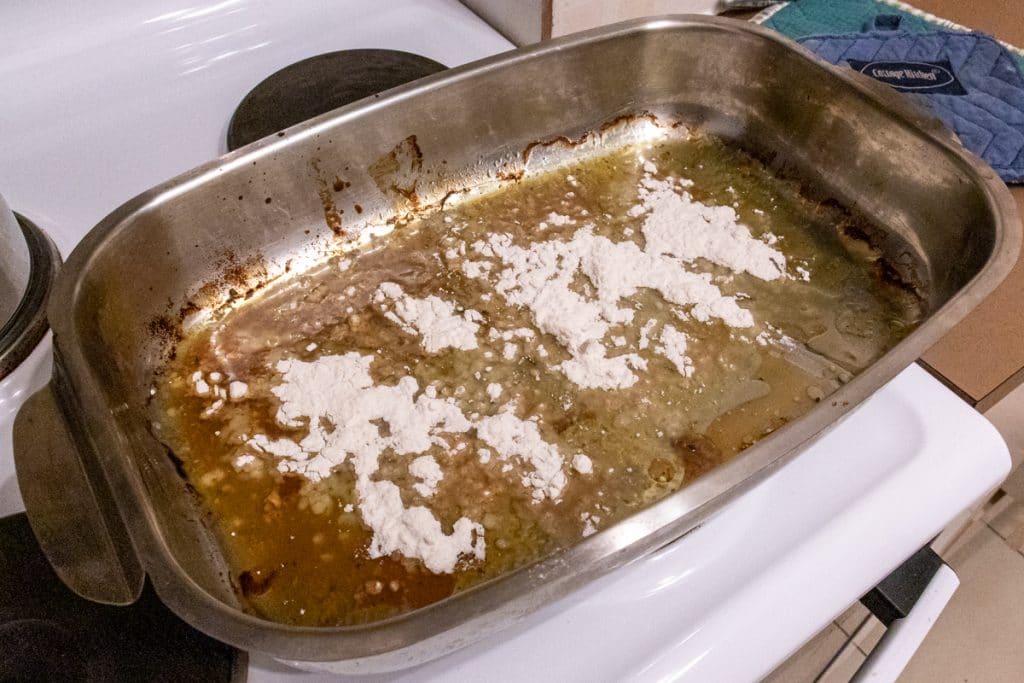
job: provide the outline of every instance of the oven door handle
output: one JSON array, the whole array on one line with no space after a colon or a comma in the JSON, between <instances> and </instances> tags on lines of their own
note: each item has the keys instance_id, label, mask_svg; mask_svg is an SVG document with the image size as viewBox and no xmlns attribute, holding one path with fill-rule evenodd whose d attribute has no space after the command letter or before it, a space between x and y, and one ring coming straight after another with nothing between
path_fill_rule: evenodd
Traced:
<instances>
[{"instance_id":1,"label":"oven door handle","mask_svg":"<svg viewBox=\"0 0 1024 683\"><path fill-rule=\"evenodd\" d=\"M141 594L145 576L96 460L79 450L71 436L50 384L32 395L22 406L15 420L13 432L14 457L18 481L30 524L41 548L61 580L78 595L100 603L121 605L133 603Z\"/></svg>"},{"instance_id":2,"label":"oven door handle","mask_svg":"<svg viewBox=\"0 0 1024 683\"><path fill-rule=\"evenodd\" d=\"M959 580L953 569L943 563L939 567L908 614L891 622L882 638L864 662L852 680L857 683L888 683L897 679L923 641L959 586Z\"/></svg>"}]
</instances>

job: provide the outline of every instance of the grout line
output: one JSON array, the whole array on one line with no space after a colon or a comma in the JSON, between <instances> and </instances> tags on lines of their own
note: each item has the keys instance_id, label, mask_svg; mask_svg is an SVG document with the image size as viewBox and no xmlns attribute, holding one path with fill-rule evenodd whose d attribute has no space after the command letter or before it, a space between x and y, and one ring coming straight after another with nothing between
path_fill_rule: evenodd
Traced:
<instances>
[{"instance_id":1,"label":"grout line","mask_svg":"<svg viewBox=\"0 0 1024 683\"><path fill-rule=\"evenodd\" d=\"M867 615L860 622L850 635L850 641L866 656L869 654L855 640L857 635L865 625L871 619L872 613L869 611Z\"/></svg>"},{"instance_id":2,"label":"grout line","mask_svg":"<svg viewBox=\"0 0 1024 683\"><path fill-rule=\"evenodd\" d=\"M1008 538L1004 538L990 523L984 523L1008 549L1024 557L1024 547L1020 548L1011 545Z\"/></svg>"},{"instance_id":3,"label":"grout line","mask_svg":"<svg viewBox=\"0 0 1024 683\"><path fill-rule=\"evenodd\" d=\"M857 640L865 637L877 627L885 628L882 623L875 618L873 613L869 612L851 636L851 640L858 650L867 657L873 649L865 650Z\"/></svg>"},{"instance_id":4,"label":"grout line","mask_svg":"<svg viewBox=\"0 0 1024 683\"><path fill-rule=\"evenodd\" d=\"M853 637L849 635L847 639L843 644L835 653L813 680L816 683L822 683L837 667L842 656L850 650L851 646L857 651L864 653L853 641Z\"/></svg>"},{"instance_id":5,"label":"grout line","mask_svg":"<svg viewBox=\"0 0 1024 683\"><path fill-rule=\"evenodd\" d=\"M1008 537L1003 537L1001 533L994 527L992 526L991 522L985 522L985 526L986 526L1005 544L1015 550L1017 549L1010 545Z\"/></svg>"}]
</instances>

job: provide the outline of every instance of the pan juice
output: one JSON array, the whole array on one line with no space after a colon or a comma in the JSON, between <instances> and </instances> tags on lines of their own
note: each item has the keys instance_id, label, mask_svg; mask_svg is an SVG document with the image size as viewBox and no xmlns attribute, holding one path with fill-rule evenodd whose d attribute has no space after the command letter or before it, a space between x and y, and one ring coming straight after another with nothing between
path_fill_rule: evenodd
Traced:
<instances>
[{"instance_id":1,"label":"pan juice","mask_svg":"<svg viewBox=\"0 0 1024 683\"><path fill-rule=\"evenodd\" d=\"M856 219L833 203L818 204L741 152L701 133L681 132L549 170L529 173L494 192L471 196L404 224L355 253L340 254L310 270L276 283L183 340L154 388L153 429L182 462L224 548L240 598L248 610L273 621L309 625L359 624L390 617L443 599L568 547L671 494L811 409L907 335L924 314L920 298L880 275L879 254L856 239Z\"/></svg>"}]
</instances>

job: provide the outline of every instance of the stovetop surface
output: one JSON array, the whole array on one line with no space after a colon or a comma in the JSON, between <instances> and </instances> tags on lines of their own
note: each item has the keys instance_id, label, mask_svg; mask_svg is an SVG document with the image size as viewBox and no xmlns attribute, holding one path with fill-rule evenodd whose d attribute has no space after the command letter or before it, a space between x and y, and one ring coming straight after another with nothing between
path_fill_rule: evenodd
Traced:
<instances>
[{"instance_id":1,"label":"stovetop surface","mask_svg":"<svg viewBox=\"0 0 1024 683\"><path fill-rule=\"evenodd\" d=\"M411 52L451 67L513 48L511 44L456 0L288 0L223 0L207 3L179 0L156 2L109 0L101 8L62 0L42 0L31 3L9 3L0 11L5 29L0 78L5 85L5 106L0 108L0 128L4 137L4 153L0 163L0 189L10 205L51 233L64 255L107 213L142 191L226 152L226 133L233 112L249 90L278 69L313 56L342 49L385 48Z\"/></svg>"},{"instance_id":2,"label":"stovetop surface","mask_svg":"<svg viewBox=\"0 0 1024 683\"><path fill-rule=\"evenodd\" d=\"M77 596L62 584L38 546L24 513L0 518L0 604L0 681L58 681L97 682L120 680L154 681L163 680L215 682L236 680L236 663L244 665L244 656L240 661L235 650L189 627L160 602L148 582L139 600L129 607L102 606Z\"/></svg>"},{"instance_id":3,"label":"stovetop surface","mask_svg":"<svg viewBox=\"0 0 1024 683\"><path fill-rule=\"evenodd\" d=\"M468 680L501 671L506 679L596 677L689 680L745 680L763 675L1003 477L1010 461L995 429L919 368L907 369L813 447L681 541L545 609L497 637L397 678ZM0 7L0 25L8 27L0 68L8 105L0 108L5 153L0 156L0 189L13 207L49 232L65 255L99 219L136 194L226 151L226 131L234 109L250 89L275 70L311 56L340 49L387 48L412 52L453 67L512 46L455 0L323 1L224 0L196 7L190 0L155 2L111 0L100 7L63 0L42 0ZM45 344L13 375L0 384L0 516L20 509L10 452L10 423L21 399L48 379L49 346ZM299 675L256 654L249 680L283 680Z\"/></svg>"}]
</instances>

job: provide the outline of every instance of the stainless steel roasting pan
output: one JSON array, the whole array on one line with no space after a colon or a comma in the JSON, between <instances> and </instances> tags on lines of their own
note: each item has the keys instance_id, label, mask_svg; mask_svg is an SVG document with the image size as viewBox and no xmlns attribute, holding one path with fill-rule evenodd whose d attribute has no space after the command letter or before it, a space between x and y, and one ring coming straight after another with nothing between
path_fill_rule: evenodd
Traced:
<instances>
[{"instance_id":1,"label":"stainless steel roasting pan","mask_svg":"<svg viewBox=\"0 0 1024 683\"><path fill-rule=\"evenodd\" d=\"M755 25L717 18L674 16L625 23L485 59L347 106L227 155L134 198L99 223L70 255L51 300L48 316L54 332L55 371L50 387L32 398L17 419L16 452L19 479L34 530L64 581L85 597L112 603L134 601L147 574L164 601L187 622L225 642L287 660L324 663L339 671L378 672L411 666L465 646L616 568L680 538L731 499L789 459L919 356L995 287L1016 260L1022 233L1010 194L995 174L933 121L847 70L829 68L783 37ZM439 200L447 191L499 176L512 178L546 158L522 153L543 141L573 140L618 118L650 114L700 127L751 152L779 174L801 180L809 192L837 201L884 228L874 239L891 263L924 294L929 312L920 327L827 401L672 496L552 557L412 613L366 626L315 628L274 624L241 611L223 557L185 480L147 427L146 403L154 375L183 323L329 251L370 225ZM391 175L390 185L379 182L382 169Z\"/></svg>"}]
</instances>

